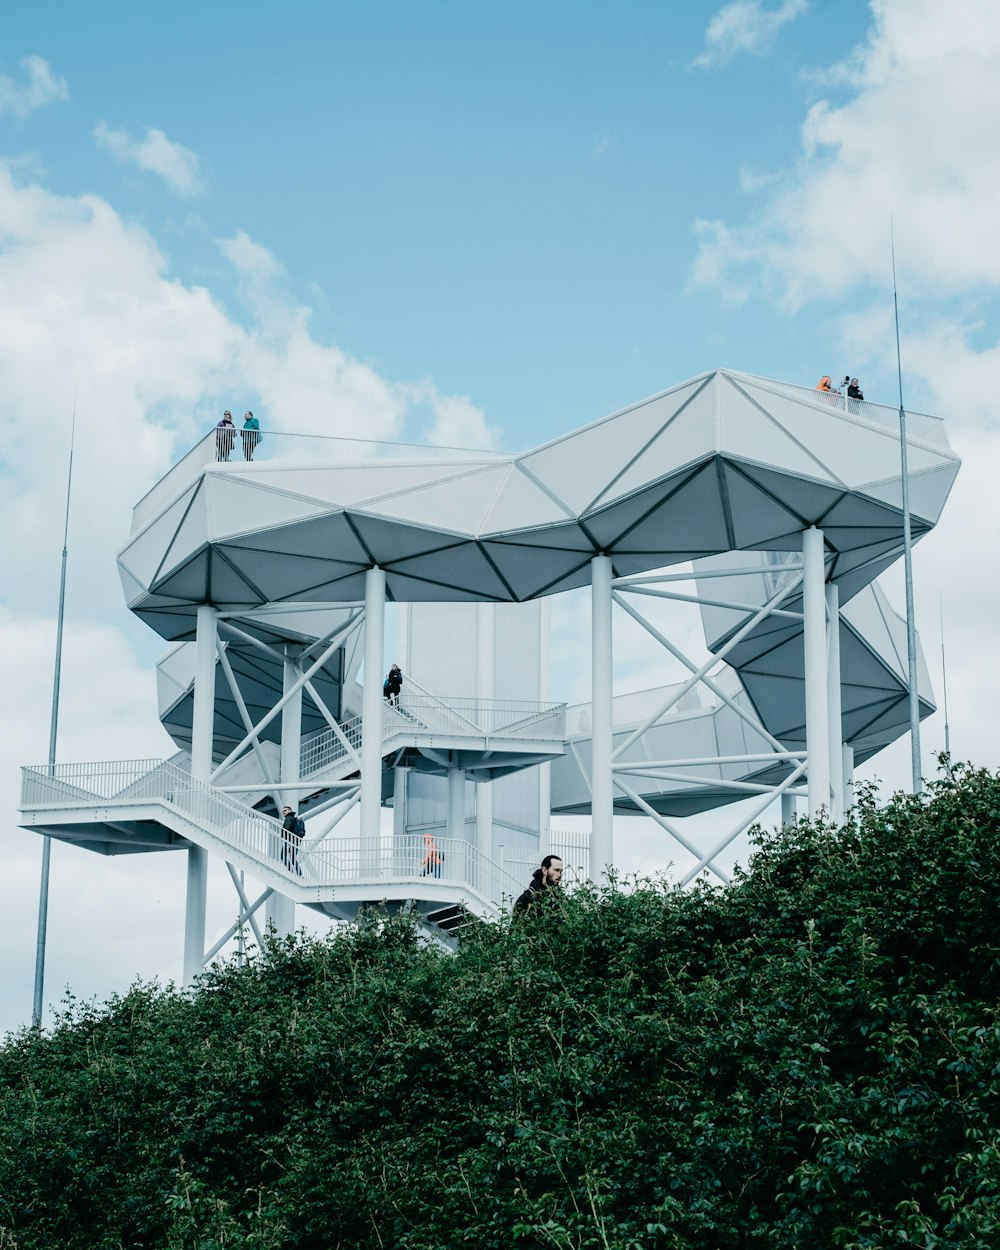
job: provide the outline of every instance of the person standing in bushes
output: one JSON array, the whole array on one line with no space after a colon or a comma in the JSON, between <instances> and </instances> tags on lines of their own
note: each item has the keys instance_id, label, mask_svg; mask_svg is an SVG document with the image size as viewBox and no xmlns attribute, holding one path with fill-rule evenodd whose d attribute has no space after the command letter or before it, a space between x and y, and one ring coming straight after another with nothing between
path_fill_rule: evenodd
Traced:
<instances>
[{"instance_id":1,"label":"person standing in bushes","mask_svg":"<svg viewBox=\"0 0 1000 1250\"><path fill-rule=\"evenodd\" d=\"M561 857L549 854L544 857L539 868L533 874L532 879L527 888L515 901L513 911L514 916L521 916L539 905L550 905L558 898L564 866Z\"/></svg>"}]
</instances>

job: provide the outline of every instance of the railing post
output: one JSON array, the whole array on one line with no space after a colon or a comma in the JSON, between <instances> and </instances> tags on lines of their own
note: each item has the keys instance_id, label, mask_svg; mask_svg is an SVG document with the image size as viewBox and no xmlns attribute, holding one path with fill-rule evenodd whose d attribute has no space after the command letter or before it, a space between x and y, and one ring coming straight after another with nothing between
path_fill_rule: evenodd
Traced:
<instances>
[{"instance_id":1,"label":"railing post","mask_svg":"<svg viewBox=\"0 0 1000 1250\"><path fill-rule=\"evenodd\" d=\"M207 782L213 770L215 681L217 627L217 609L208 603L197 606L195 670L192 722L191 773L193 780ZM193 846L188 851L183 969L184 984L190 984L201 970L204 958L207 898L208 854L202 847Z\"/></svg>"},{"instance_id":2,"label":"railing post","mask_svg":"<svg viewBox=\"0 0 1000 1250\"><path fill-rule=\"evenodd\" d=\"M613 696L612 639L612 562L609 556L596 556L591 560L592 582L592 827L589 868L591 879L597 882L613 860L613 830L612 733Z\"/></svg>"},{"instance_id":3,"label":"railing post","mask_svg":"<svg viewBox=\"0 0 1000 1250\"><path fill-rule=\"evenodd\" d=\"M803 531L802 543L803 563L804 669L805 681L806 744L808 758L808 797L810 818L816 819L822 807L830 808L829 722L827 690L827 647L824 544L822 531L813 526Z\"/></svg>"},{"instance_id":4,"label":"railing post","mask_svg":"<svg viewBox=\"0 0 1000 1250\"><path fill-rule=\"evenodd\" d=\"M370 856L376 856L380 834L383 725L383 699L385 580L384 571L375 564L365 575L365 608L364 681L362 705L360 828L363 861Z\"/></svg>"}]
</instances>

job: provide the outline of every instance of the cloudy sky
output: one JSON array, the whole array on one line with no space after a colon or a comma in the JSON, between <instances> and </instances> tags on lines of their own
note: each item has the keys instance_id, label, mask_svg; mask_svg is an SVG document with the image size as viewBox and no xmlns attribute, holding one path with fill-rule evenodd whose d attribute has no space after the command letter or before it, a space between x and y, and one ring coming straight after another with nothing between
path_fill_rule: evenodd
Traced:
<instances>
[{"instance_id":1,"label":"cloudy sky","mask_svg":"<svg viewBox=\"0 0 1000 1250\"><path fill-rule=\"evenodd\" d=\"M0 529L5 536L0 594L0 803L8 815L2 884L0 1029L16 1027L30 1015L40 842L15 828L17 764L45 759L68 438L75 397L78 434L59 759L80 760L162 755L169 748L156 720L153 666L164 645L125 611L114 565L135 501L225 407L254 409L271 429L523 448L718 364L812 385L821 374L859 374L868 398L897 402L889 238L894 221L907 406L941 415L965 464L941 525L915 552L918 619L938 690L943 604L953 753L992 766L1000 676L990 645L1000 604L988 555L997 529L997 435L1000 151L1000 8L989 0L737 1L720 7L633 3L404 4L174 4L154 14L113 0L82 16L71 5L11 6L0 43ZM104 995L141 976L179 975L184 868L181 856L107 860L55 845L47 994ZM623 863L655 866L669 854L635 821L618 831ZM893 786L907 783L908 747L900 743L867 769ZM210 928L223 929L234 906L222 880L213 878ZM555 607L568 659L583 656L571 609ZM923 725L925 771L944 742L941 713ZM580 697L572 667L562 664L560 696Z\"/></svg>"}]
</instances>

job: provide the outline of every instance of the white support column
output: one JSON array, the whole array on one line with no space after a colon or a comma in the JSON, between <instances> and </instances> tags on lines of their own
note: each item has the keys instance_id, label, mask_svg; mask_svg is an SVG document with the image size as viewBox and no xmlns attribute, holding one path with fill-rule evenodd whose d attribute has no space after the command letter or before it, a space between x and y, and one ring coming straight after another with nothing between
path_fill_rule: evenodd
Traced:
<instances>
[{"instance_id":1,"label":"white support column","mask_svg":"<svg viewBox=\"0 0 1000 1250\"><path fill-rule=\"evenodd\" d=\"M796 817L796 801L795 796L785 791L780 795L781 805L781 821L782 825L787 825L793 823Z\"/></svg>"},{"instance_id":2,"label":"white support column","mask_svg":"<svg viewBox=\"0 0 1000 1250\"><path fill-rule=\"evenodd\" d=\"M825 590L827 611L828 646L827 689L828 706L831 798L828 805L833 822L840 824L844 817L843 745L840 643L839 588L834 584L828 583Z\"/></svg>"},{"instance_id":3,"label":"white support column","mask_svg":"<svg viewBox=\"0 0 1000 1250\"><path fill-rule=\"evenodd\" d=\"M290 782L299 781L301 764L301 737L303 686L298 684L301 673L292 653L294 649L286 644L284 650L283 677L283 696L289 696L281 711L280 780ZM295 932L295 905L293 900L276 891L268 900L266 906L266 919L280 937ZM291 805L297 814L301 791L289 790L282 793L283 803Z\"/></svg>"},{"instance_id":4,"label":"white support column","mask_svg":"<svg viewBox=\"0 0 1000 1250\"><path fill-rule=\"evenodd\" d=\"M207 783L213 771L214 718L217 626L217 610L212 604L200 604L197 610L195 672L192 727L191 772L193 779ZM201 970L204 957L207 901L208 851L193 845L188 852L183 965L184 984L190 984Z\"/></svg>"},{"instance_id":5,"label":"white support column","mask_svg":"<svg viewBox=\"0 0 1000 1250\"><path fill-rule=\"evenodd\" d=\"M539 649L540 661L539 700L545 702L551 700L551 632L550 599L544 596L539 603ZM551 763L547 762L539 766L539 860L550 852L551 801Z\"/></svg>"},{"instance_id":6,"label":"white support column","mask_svg":"<svg viewBox=\"0 0 1000 1250\"><path fill-rule=\"evenodd\" d=\"M477 691L479 700L494 698L495 642L495 604L481 602L478 606L478 672ZM489 859L493 859L493 794L492 781L483 781L476 784L476 810L475 843L480 853Z\"/></svg>"},{"instance_id":7,"label":"white support column","mask_svg":"<svg viewBox=\"0 0 1000 1250\"><path fill-rule=\"evenodd\" d=\"M384 619L385 609L385 573L377 565L365 573L365 608L364 683L362 705L361 782L361 801L360 830L363 853L372 854L376 850L380 834L383 725Z\"/></svg>"},{"instance_id":8,"label":"white support column","mask_svg":"<svg viewBox=\"0 0 1000 1250\"><path fill-rule=\"evenodd\" d=\"M446 832L449 839L463 839L465 835L465 774L463 769L456 767L449 767L447 774L447 821Z\"/></svg>"},{"instance_id":9,"label":"white support column","mask_svg":"<svg viewBox=\"0 0 1000 1250\"><path fill-rule=\"evenodd\" d=\"M592 578L592 825L590 852L590 876L596 883L613 860L612 705L613 691L612 644L612 560L606 556L597 556L591 560Z\"/></svg>"},{"instance_id":10,"label":"white support column","mask_svg":"<svg viewBox=\"0 0 1000 1250\"><path fill-rule=\"evenodd\" d=\"M843 786L843 804L845 813L854 806L854 748L845 742L842 752Z\"/></svg>"},{"instance_id":11,"label":"white support column","mask_svg":"<svg viewBox=\"0 0 1000 1250\"><path fill-rule=\"evenodd\" d=\"M830 808L829 724L827 685L827 646L824 548L822 531L813 526L803 532L803 596L806 744L808 755L808 800L810 817L815 818L823 807Z\"/></svg>"},{"instance_id":12,"label":"white support column","mask_svg":"<svg viewBox=\"0 0 1000 1250\"><path fill-rule=\"evenodd\" d=\"M403 848L406 833L407 807L407 790L408 768L398 765L394 770L393 779L393 841L396 848ZM396 603L396 662L400 664L405 678L409 671L409 643L410 605L406 603Z\"/></svg>"}]
</instances>

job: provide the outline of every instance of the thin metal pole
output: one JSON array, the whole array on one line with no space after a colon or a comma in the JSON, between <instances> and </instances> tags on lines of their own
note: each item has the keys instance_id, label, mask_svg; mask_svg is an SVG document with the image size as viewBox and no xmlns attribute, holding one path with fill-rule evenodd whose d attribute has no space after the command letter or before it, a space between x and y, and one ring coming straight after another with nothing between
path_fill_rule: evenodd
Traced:
<instances>
[{"instance_id":1,"label":"thin metal pole","mask_svg":"<svg viewBox=\"0 0 1000 1250\"><path fill-rule=\"evenodd\" d=\"M57 616L57 627L51 712L48 763L50 776L54 776L58 726L68 549L68 539L75 432L77 392L74 387L74 396L68 469L60 582ZM36 955L33 996L32 1023L34 1028L40 1028L42 1020L47 929L48 900L51 858L51 837L43 834L42 858L36 944Z\"/></svg>"},{"instance_id":2,"label":"thin metal pole","mask_svg":"<svg viewBox=\"0 0 1000 1250\"><path fill-rule=\"evenodd\" d=\"M940 599L941 664L942 668L942 681L943 701L945 754L950 758L951 751L948 706L947 678L943 616L943 594Z\"/></svg>"},{"instance_id":3,"label":"thin metal pole","mask_svg":"<svg viewBox=\"0 0 1000 1250\"><path fill-rule=\"evenodd\" d=\"M612 599L612 562L609 556L596 556L591 560L592 588L592 797L591 801L592 823L589 870L591 879L597 883L613 862L613 730Z\"/></svg>"},{"instance_id":4,"label":"thin metal pole","mask_svg":"<svg viewBox=\"0 0 1000 1250\"><path fill-rule=\"evenodd\" d=\"M911 754L912 792L917 795L922 789L922 775L920 755L919 702L917 683L916 637L912 566L912 551L905 410L903 400L900 340L893 229L890 218L892 267L899 398L899 414L903 523L904 563L910 730L911 734Z\"/></svg>"}]
</instances>

